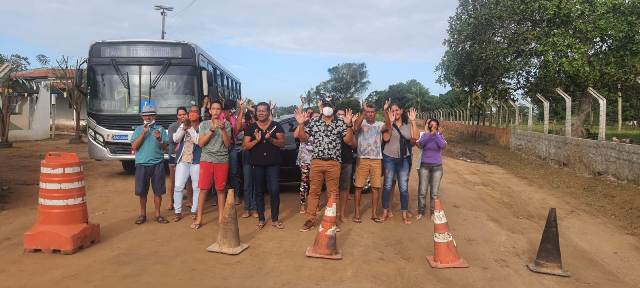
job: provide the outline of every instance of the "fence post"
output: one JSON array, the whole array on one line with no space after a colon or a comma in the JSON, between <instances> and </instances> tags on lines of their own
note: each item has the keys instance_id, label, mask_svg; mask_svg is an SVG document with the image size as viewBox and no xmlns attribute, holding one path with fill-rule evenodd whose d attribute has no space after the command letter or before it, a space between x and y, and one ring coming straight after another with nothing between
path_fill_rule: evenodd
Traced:
<instances>
[{"instance_id":1,"label":"fence post","mask_svg":"<svg viewBox=\"0 0 640 288\"><path fill-rule=\"evenodd\" d=\"M533 119L532 115L533 109L533 105L530 99L526 99L524 98L521 100L527 104L528 108L528 121L527 123L528 127L528 131L531 132L533 127Z\"/></svg>"},{"instance_id":2,"label":"fence post","mask_svg":"<svg viewBox=\"0 0 640 288\"><path fill-rule=\"evenodd\" d=\"M510 100L507 101L514 107L515 111L515 124L516 130L519 130L519 110L517 105L514 101Z\"/></svg>"},{"instance_id":3,"label":"fence post","mask_svg":"<svg viewBox=\"0 0 640 288\"><path fill-rule=\"evenodd\" d=\"M558 94L564 98L565 102L565 107L566 111L565 116L565 136L567 137L571 137L572 122L572 113L571 108L572 104L571 101L571 97L562 90L560 88L556 88L555 90Z\"/></svg>"},{"instance_id":4,"label":"fence post","mask_svg":"<svg viewBox=\"0 0 640 288\"><path fill-rule=\"evenodd\" d=\"M592 88L590 86L587 90L589 94L590 94L598 100L600 108L599 111L599 125L598 140L602 141L606 140L605 135L606 137L605 131L606 133L606 99L602 96L596 91Z\"/></svg>"},{"instance_id":5,"label":"fence post","mask_svg":"<svg viewBox=\"0 0 640 288\"><path fill-rule=\"evenodd\" d=\"M548 134L549 118L549 101L541 95L540 94L536 94L537 98L541 100L543 102L544 128L544 134Z\"/></svg>"}]
</instances>

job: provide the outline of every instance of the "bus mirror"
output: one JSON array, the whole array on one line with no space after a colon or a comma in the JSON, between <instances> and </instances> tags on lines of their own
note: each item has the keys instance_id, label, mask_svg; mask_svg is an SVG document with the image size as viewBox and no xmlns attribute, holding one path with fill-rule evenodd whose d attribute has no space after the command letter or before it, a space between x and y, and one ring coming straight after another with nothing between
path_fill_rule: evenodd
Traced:
<instances>
[{"instance_id":1,"label":"bus mirror","mask_svg":"<svg viewBox=\"0 0 640 288\"><path fill-rule=\"evenodd\" d=\"M78 89L82 87L83 77L83 70L79 68L75 71L74 87Z\"/></svg>"},{"instance_id":2,"label":"bus mirror","mask_svg":"<svg viewBox=\"0 0 640 288\"><path fill-rule=\"evenodd\" d=\"M202 83L202 87L203 95L209 95L208 72L207 70L203 70L201 71Z\"/></svg>"}]
</instances>

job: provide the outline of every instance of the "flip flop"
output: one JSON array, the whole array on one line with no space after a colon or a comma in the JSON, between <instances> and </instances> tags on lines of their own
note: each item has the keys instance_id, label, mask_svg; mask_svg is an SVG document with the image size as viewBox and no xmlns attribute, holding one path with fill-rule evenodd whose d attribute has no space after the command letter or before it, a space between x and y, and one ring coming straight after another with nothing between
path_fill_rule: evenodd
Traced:
<instances>
[{"instance_id":1,"label":"flip flop","mask_svg":"<svg viewBox=\"0 0 640 288\"><path fill-rule=\"evenodd\" d=\"M167 224L170 222L162 216L158 216L154 218L157 223L163 224Z\"/></svg>"},{"instance_id":2,"label":"flip flop","mask_svg":"<svg viewBox=\"0 0 640 288\"><path fill-rule=\"evenodd\" d=\"M282 222L278 221L274 222L272 222L272 227L279 229L284 229L284 224Z\"/></svg>"},{"instance_id":3,"label":"flip flop","mask_svg":"<svg viewBox=\"0 0 640 288\"><path fill-rule=\"evenodd\" d=\"M178 222L182 219L182 215L177 213L176 212L174 219L173 217L173 222Z\"/></svg>"},{"instance_id":4,"label":"flip flop","mask_svg":"<svg viewBox=\"0 0 640 288\"><path fill-rule=\"evenodd\" d=\"M352 221L355 223L362 223L361 219L359 217L355 217L351 219L353 220Z\"/></svg>"},{"instance_id":5,"label":"flip flop","mask_svg":"<svg viewBox=\"0 0 640 288\"><path fill-rule=\"evenodd\" d=\"M377 217L372 217L371 220L376 223L382 223L385 222L381 219Z\"/></svg>"},{"instance_id":6,"label":"flip flop","mask_svg":"<svg viewBox=\"0 0 640 288\"><path fill-rule=\"evenodd\" d=\"M142 216L140 216L135 220L135 224L139 225L142 224L146 222L146 216L140 215Z\"/></svg>"},{"instance_id":7,"label":"flip flop","mask_svg":"<svg viewBox=\"0 0 640 288\"><path fill-rule=\"evenodd\" d=\"M199 223L194 223L196 222L192 223L190 227L195 230L197 230L203 225Z\"/></svg>"},{"instance_id":8,"label":"flip flop","mask_svg":"<svg viewBox=\"0 0 640 288\"><path fill-rule=\"evenodd\" d=\"M256 230L259 231L263 229L265 225L265 222L260 221L256 226Z\"/></svg>"}]
</instances>

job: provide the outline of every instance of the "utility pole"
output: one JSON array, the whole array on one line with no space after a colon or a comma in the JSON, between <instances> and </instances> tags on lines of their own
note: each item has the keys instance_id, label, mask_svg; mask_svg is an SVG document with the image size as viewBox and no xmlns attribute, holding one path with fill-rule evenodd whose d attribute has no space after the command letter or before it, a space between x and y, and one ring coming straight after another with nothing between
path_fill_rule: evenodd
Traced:
<instances>
[{"instance_id":1,"label":"utility pole","mask_svg":"<svg viewBox=\"0 0 640 288\"><path fill-rule=\"evenodd\" d=\"M165 28L165 18L167 15L167 11L173 11L174 8L169 6L161 5L155 5L155 10L159 10L161 11L160 13L162 17L162 26L161 39L165 40L165 33L166 35Z\"/></svg>"}]
</instances>

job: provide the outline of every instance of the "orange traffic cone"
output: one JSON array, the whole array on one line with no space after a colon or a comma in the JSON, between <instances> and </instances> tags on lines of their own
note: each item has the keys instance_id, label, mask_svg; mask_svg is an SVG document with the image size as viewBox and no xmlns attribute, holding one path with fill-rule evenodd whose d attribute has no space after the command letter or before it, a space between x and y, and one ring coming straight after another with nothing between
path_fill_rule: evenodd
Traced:
<instances>
[{"instance_id":1,"label":"orange traffic cone","mask_svg":"<svg viewBox=\"0 0 640 288\"><path fill-rule=\"evenodd\" d=\"M563 269L559 241L559 236L556 212L556 208L550 208L548 214L547 220L544 228L539 247L536 258L533 263L526 265L530 270L534 272L554 275L568 277L571 275Z\"/></svg>"},{"instance_id":2,"label":"orange traffic cone","mask_svg":"<svg viewBox=\"0 0 640 288\"><path fill-rule=\"evenodd\" d=\"M434 224L434 256L427 256L427 259L432 268L465 268L469 267L468 263L458 255L455 241L449 231L446 216L441 206L440 199L435 199L435 206L433 218Z\"/></svg>"},{"instance_id":3,"label":"orange traffic cone","mask_svg":"<svg viewBox=\"0 0 640 288\"><path fill-rule=\"evenodd\" d=\"M29 231L24 234L23 245L25 252L34 252L38 251L49 252L60 252L64 254L74 254L78 249L87 247L99 240L100 229L98 224L89 224L84 181L83 170L80 160L75 153L68 153L48 152L41 164L39 199L37 222Z\"/></svg>"},{"instance_id":4,"label":"orange traffic cone","mask_svg":"<svg viewBox=\"0 0 640 288\"><path fill-rule=\"evenodd\" d=\"M207 251L233 255L239 254L250 246L240 242L238 223L237 218L234 191L233 189L228 189L227 195L224 208L222 221L219 226L219 230L217 242L211 245L207 249Z\"/></svg>"},{"instance_id":5,"label":"orange traffic cone","mask_svg":"<svg viewBox=\"0 0 640 288\"><path fill-rule=\"evenodd\" d=\"M328 200L323 218L314 242L313 247L307 248L305 255L309 257L332 259L338 260L342 258L341 250L337 250L336 231L337 228L336 223L336 215L337 209L336 198L333 194Z\"/></svg>"}]
</instances>

